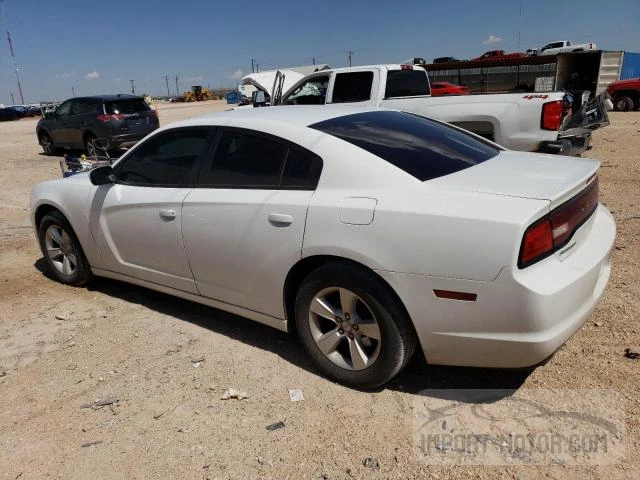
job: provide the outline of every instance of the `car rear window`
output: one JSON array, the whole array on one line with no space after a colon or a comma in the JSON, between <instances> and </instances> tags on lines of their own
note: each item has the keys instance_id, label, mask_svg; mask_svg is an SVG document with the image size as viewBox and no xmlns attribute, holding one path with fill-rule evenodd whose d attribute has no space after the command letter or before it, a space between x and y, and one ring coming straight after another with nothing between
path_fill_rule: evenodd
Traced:
<instances>
[{"instance_id":1,"label":"car rear window","mask_svg":"<svg viewBox=\"0 0 640 480\"><path fill-rule=\"evenodd\" d=\"M415 69L413 70L396 70L388 71L387 78L387 83L385 93L385 98L389 98L410 96L429 95L429 86L427 76L425 71L421 69Z\"/></svg>"},{"instance_id":2,"label":"car rear window","mask_svg":"<svg viewBox=\"0 0 640 480\"><path fill-rule=\"evenodd\" d=\"M105 109L107 114L132 114L147 111L151 109L146 102L142 99L128 99L126 100L120 100L108 102L105 102Z\"/></svg>"},{"instance_id":3,"label":"car rear window","mask_svg":"<svg viewBox=\"0 0 640 480\"><path fill-rule=\"evenodd\" d=\"M497 155L500 150L491 144L447 125L420 116L394 111L374 111L337 117L311 125L310 127L334 136L359 147L383 159L418 179L424 181L457 172L485 161Z\"/></svg>"}]
</instances>

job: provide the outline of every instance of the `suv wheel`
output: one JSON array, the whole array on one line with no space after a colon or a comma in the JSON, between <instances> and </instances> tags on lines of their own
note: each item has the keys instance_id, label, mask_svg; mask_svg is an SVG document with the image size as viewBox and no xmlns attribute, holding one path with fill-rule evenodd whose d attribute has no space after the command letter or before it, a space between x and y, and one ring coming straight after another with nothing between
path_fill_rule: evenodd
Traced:
<instances>
[{"instance_id":1,"label":"suv wheel","mask_svg":"<svg viewBox=\"0 0 640 480\"><path fill-rule=\"evenodd\" d=\"M46 155L51 156L55 155L57 150L49 134L45 132L41 132L39 136L39 142L43 149L43 151Z\"/></svg>"},{"instance_id":2,"label":"suv wheel","mask_svg":"<svg viewBox=\"0 0 640 480\"><path fill-rule=\"evenodd\" d=\"M98 150L95 143L96 139L95 135L89 133L85 135L85 139L84 143L85 149L86 152L89 157L96 157L98 154Z\"/></svg>"}]
</instances>

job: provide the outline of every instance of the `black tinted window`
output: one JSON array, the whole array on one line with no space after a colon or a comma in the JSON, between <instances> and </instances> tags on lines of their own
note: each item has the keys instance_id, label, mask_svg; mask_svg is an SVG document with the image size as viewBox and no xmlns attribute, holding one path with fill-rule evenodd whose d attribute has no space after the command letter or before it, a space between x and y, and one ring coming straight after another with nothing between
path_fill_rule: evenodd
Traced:
<instances>
[{"instance_id":1,"label":"black tinted window","mask_svg":"<svg viewBox=\"0 0 640 480\"><path fill-rule=\"evenodd\" d=\"M374 74L370 71L368 72L360 72L338 73L335 79L332 99L333 103L341 103L365 101L370 99Z\"/></svg>"},{"instance_id":2,"label":"black tinted window","mask_svg":"<svg viewBox=\"0 0 640 480\"><path fill-rule=\"evenodd\" d=\"M432 179L462 170L487 160L497 155L499 150L492 145L446 125L421 117L396 111L379 111L362 113L338 117L309 126L332 135L355 145L385 160L422 181Z\"/></svg>"},{"instance_id":3,"label":"black tinted window","mask_svg":"<svg viewBox=\"0 0 640 480\"><path fill-rule=\"evenodd\" d=\"M288 146L264 137L236 132L224 131L217 147L210 171L202 183L209 186L228 187L272 187L276 189L279 185L283 164L288 150Z\"/></svg>"},{"instance_id":4,"label":"black tinted window","mask_svg":"<svg viewBox=\"0 0 640 480\"><path fill-rule=\"evenodd\" d=\"M207 145L208 129L181 129L158 134L142 144L129 156L116 166L116 174L119 181L123 183L147 186L187 186L195 184L197 172L198 157L203 153Z\"/></svg>"},{"instance_id":5,"label":"black tinted window","mask_svg":"<svg viewBox=\"0 0 640 480\"><path fill-rule=\"evenodd\" d=\"M55 112L57 116L66 116L70 114L70 110L72 103L72 101L66 101L57 108Z\"/></svg>"},{"instance_id":6,"label":"black tinted window","mask_svg":"<svg viewBox=\"0 0 640 480\"><path fill-rule=\"evenodd\" d=\"M304 153L295 149L290 149L287 157L281 183L281 188L308 188L315 189L322 169L322 163L320 158L308 153Z\"/></svg>"},{"instance_id":7,"label":"black tinted window","mask_svg":"<svg viewBox=\"0 0 640 480\"><path fill-rule=\"evenodd\" d=\"M124 99L122 100L113 101L109 102L105 102L105 109L107 114L132 114L146 111L150 110L149 105L142 99Z\"/></svg>"},{"instance_id":8,"label":"black tinted window","mask_svg":"<svg viewBox=\"0 0 640 480\"><path fill-rule=\"evenodd\" d=\"M389 71L387 77L387 83L385 93L385 98L424 95L429 95L428 81L427 76L425 71L421 69L413 70L401 70Z\"/></svg>"}]
</instances>

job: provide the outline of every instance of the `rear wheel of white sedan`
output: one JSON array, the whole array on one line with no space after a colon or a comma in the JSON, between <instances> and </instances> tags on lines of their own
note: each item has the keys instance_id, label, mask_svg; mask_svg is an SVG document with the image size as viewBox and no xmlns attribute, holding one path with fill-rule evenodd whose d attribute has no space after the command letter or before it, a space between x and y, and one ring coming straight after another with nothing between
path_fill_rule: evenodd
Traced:
<instances>
[{"instance_id":1,"label":"rear wheel of white sedan","mask_svg":"<svg viewBox=\"0 0 640 480\"><path fill-rule=\"evenodd\" d=\"M64 216L60 212L54 211L45 216L40 223L38 232L40 246L46 262L52 275L62 283L78 286L85 285L92 277L91 270L78 240L72 228Z\"/></svg>"},{"instance_id":2,"label":"rear wheel of white sedan","mask_svg":"<svg viewBox=\"0 0 640 480\"><path fill-rule=\"evenodd\" d=\"M317 269L306 278L298 292L296 299L295 319L299 337L317 368L328 376L345 385L361 388L373 388L388 382L397 375L410 359L416 347L416 335L402 305L385 284L372 273L346 263L334 262Z\"/></svg>"}]
</instances>

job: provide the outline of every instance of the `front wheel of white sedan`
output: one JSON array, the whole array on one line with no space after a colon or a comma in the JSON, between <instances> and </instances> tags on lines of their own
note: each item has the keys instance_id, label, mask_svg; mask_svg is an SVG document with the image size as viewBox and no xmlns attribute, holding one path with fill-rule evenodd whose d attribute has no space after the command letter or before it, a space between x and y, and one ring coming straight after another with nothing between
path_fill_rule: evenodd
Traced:
<instances>
[{"instance_id":1,"label":"front wheel of white sedan","mask_svg":"<svg viewBox=\"0 0 640 480\"><path fill-rule=\"evenodd\" d=\"M296 325L300 339L317 368L326 375L345 385L361 388L374 388L387 382L397 375L410 359L416 347L416 336L403 307L383 282L372 273L346 263L334 262L321 267L310 274L303 283L296 297Z\"/></svg>"},{"instance_id":2,"label":"front wheel of white sedan","mask_svg":"<svg viewBox=\"0 0 640 480\"><path fill-rule=\"evenodd\" d=\"M54 211L44 216L40 223L38 231L39 242L45 260L53 276L61 283L78 286L85 285L92 277L91 270L76 236L72 228L64 216L60 212Z\"/></svg>"}]
</instances>

